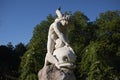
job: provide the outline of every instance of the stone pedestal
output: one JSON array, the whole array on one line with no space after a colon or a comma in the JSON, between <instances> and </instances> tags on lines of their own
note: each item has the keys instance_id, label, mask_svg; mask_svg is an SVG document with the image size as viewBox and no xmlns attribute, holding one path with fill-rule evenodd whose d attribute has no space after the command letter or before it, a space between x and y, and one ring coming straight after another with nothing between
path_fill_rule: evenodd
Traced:
<instances>
[{"instance_id":1,"label":"stone pedestal","mask_svg":"<svg viewBox=\"0 0 120 80\"><path fill-rule=\"evenodd\" d=\"M39 71L38 75L38 79L41 80L76 80L72 70L70 70L66 68L62 69L63 70L57 69L55 65L49 65L44 67Z\"/></svg>"}]
</instances>

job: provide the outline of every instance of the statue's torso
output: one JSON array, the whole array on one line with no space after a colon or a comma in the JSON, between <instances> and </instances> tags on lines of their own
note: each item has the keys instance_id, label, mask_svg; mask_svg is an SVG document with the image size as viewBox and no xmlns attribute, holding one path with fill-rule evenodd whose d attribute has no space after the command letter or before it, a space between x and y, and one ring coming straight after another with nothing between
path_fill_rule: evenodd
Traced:
<instances>
[{"instance_id":1,"label":"statue's torso","mask_svg":"<svg viewBox=\"0 0 120 80\"><path fill-rule=\"evenodd\" d=\"M57 27L59 31L63 34L64 34L63 36L66 37L64 36L65 34L66 36L67 27L66 26L62 26L60 22L53 22L55 23L51 24L51 27L50 25L48 36L52 37L51 38L56 40L58 38L57 31L56 33L54 29L56 28L54 27Z\"/></svg>"}]
</instances>

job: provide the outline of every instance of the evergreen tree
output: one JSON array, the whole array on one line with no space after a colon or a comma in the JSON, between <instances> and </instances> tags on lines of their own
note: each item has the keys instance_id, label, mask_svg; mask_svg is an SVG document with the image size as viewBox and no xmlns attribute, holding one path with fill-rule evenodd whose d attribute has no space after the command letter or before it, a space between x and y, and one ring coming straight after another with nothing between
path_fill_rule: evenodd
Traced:
<instances>
[{"instance_id":1,"label":"evergreen tree","mask_svg":"<svg viewBox=\"0 0 120 80\"><path fill-rule=\"evenodd\" d=\"M116 67L115 69L115 64L113 63L112 58L115 57L113 50L117 50L115 49L115 45L113 44L110 45L106 43L102 42L91 42L90 45L85 48L83 52L81 64L80 65L81 69L80 70L82 78L84 80L88 79L89 80L108 80L106 79L111 80L118 80L120 79L119 75L120 77L120 75L115 73L117 73Z\"/></svg>"},{"instance_id":2,"label":"evergreen tree","mask_svg":"<svg viewBox=\"0 0 120 80\"><path fill-rule=\"evenodd\" d=\"M39 70L43 67L46 53L48 51L46 50L47 44L47 36L49 27L53 21L54 19L54 17L50 14L51 15L47 16L47 19L43 21L35 27L33 32L33 36L29 44L28 43L28 48L27 52L23 55L21 65L21 71L20 80L37 80L37 74Z\"/></svg>"},{"instance_id":3,"label":"evergreen tree","mask_svg":"<svg viewBox=\"0 0 120 80\"><path fill-rule=\"evenodd\" d=\"M119 80L120 78L120 72L119 74L120 69L117 67L120 67L119 61L120 63L120 56L116 54L119 53L119 47L120 35L119 37L120 31L120 12L118 11L108 11L104 13L101 13L100 15L98 19L97 17L96 23L95 23L98 27L95 32L96 32L96 40L92 41L86 48L84 48L82 55L82 59L80 64L80 68L79 72L81 72L81 79L84 80L108 80ZM115 35L116 33L116 37Z\"/></svg>"}]
</instances>

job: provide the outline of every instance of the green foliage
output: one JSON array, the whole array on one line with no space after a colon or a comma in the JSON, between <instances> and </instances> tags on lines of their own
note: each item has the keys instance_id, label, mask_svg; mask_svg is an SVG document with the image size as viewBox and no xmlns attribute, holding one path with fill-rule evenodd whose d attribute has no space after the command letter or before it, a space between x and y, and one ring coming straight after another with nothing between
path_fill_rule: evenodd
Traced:
<instances>
[{"instance_id":1,"label":"green foliage","mask_svg":"<svg viewBox=\"0 0 120 80\"><path fill-rule=\"evenodd\" d=\"M31 80L29 78L31 77L31 79L36 80L36 76L33 75L35 75L37 71L37 67L41 66L36 63L37 58L36 57L35 58L36 54L33 50L28 50L24 55L22 58L21 66L22 70L21 69L22 74L20 76L20 80ZM31 76L31 75L32 75L33 76Z\"/></svg>"},{"instance_id":2,"label":"green foliage","mask_svg":"<svg viewBox=\"0 0 120 80\"><path fill-rule=\"evenodd\" d=\"M36 77L38 77L34 74L29 74L25 80L36 80Z\"/></svg>"},{"instance_id":3,"label":"green foliage","mask_svg":"<svg viewBox=\"0 0 120 80\"><path fill-rule=\"evenodd\" d=\"M73 17L72 20L73 18L72 26L70 28L70 33L69 31L70 39L70 43L71 45L74 49L76 53L79 53L85 45L86 43L87 45L86 41L87 43L86 39L87 41L86 37L88 36L85 36L85 30L87 26L87 22L88 20L87 16L86 16L82 13L79 11L75 12L72 16ZM78 44L75 43L76 41L77 43Z\"/></svg>"},{"instance_id":4,"label":"green foliage","mask_svg":"<svg viewBox=\"0 0 120 80\"><path fill-rule=\"evenodd\" d=\"M20 43L16 45L14 50L17 56L18 55L20 56L18 57L23 56L24 52L25 54L26 49L25 45L22 43Z\"/></svg>"},{"instance_id":5,"label":"green foliage","mask_svg":"<svg viewBox=\"0 0 120 80\"><path fill-rule=\"evenodd\" d=\"M117 70L115 70L115 65L114 67L115 63L114 65L113 60L112 58L116 55L114 53L113 55L112 48L113 50L115 46L111 44L112 45L105 44L107 43L97 42L91 42L89 46L86 47L82 56L82 60L80 66L81 64L81 75L82 77L86 76L86 79L91 80L107 80L105 79L112 80L118 79L120 78L117 73L116 75L115 72L117 72Z\"/></svg>"},{"instance_id":6,"label":"green foliage","mask_svg":"<svg viewBox=\"0 0 120 80\"><path fill-rule=\"evenodd\" d=\"M98 33L98 37L101 37L99 39L105 40L103 39L107 38L105 39L110 39L111 41L111 36L115 33L119 34L119 32L120 34L120 25L119 27L120 23L120 11L108 11L104 13L101 13L98 19L96 19L96 23L99 27ZM103 36L106 38L101 39L103 38L100 36ZM119 36L118 34L118 39L119 37ZM104 36L106 36L108 37L106 37Z\"/></svg>"},{"instance_id":7,"label":"green foliage","mask_svg":"<svg viewBox=\"0 0 120 80\"><path fill-rule=\"evenodd\" d=\"M119 50L119 45L120 37L119 39L120 29L120 23L119 25L120 19L120 12L118 11L107 11L109 12L101 13L99 18L97 19L95 24L98 26L98 27L95 32L96 36L96 39L92 39L95 41L90 42L90 44L85 48L84 49L82 55L82 59L79 65L80 66L80 70L79 71L81 75L81 79L84 80L115 80L119 80L120 78L120 72L119 74L120 69L119 68L120 66L119 61L120 63Z\"/></svg>"},{"instance_id":8,"label":"green foliage","mask_svg":"<svg viewBox=\"0 0 120 80\"><path fill-rule=\"evenodd\" d=\"M13 47L12 43L10 42L6 45L0 45L0 80L17 80L19 75L19 68L20 62L20 58L22 55L20 54L24 54L25 50L26 52L26 46L25 48L24 44L21 43L16 45L16 47Z\"/></svg>"},{"instance_id":9,"label":"green foliage","mask_svg":"<svg viewBox=\"0 0 120 80\"><path fill-rule=\"evenodd\" d=\"M50 16L47 16L47 20L42 21L42 22L35 27L33 32L33 36L29 44L28 45L28 51L23 55L21 65L21 71L20 80L37 80L37 75L38 71L42 68L44 63L46 53L47 49L46 51L47 43L47 39L48 29L51 23L53 22L54 18L52 15L48 15Z\"/></svg>"}]
</instances>

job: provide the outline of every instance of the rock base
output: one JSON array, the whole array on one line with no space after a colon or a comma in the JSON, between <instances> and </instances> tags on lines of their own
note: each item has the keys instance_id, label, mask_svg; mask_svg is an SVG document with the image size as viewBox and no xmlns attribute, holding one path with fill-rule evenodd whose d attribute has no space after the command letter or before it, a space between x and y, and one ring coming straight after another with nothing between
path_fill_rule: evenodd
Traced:
<instances>
[{"instance_id":1,"label":"rock base","mask_svg":"<svg viewBox=\"0 0 120 80\"><path fill-rule=\"evenodd\" d=\"M38 79L41 80L76 80L75 76L74 75L73 71L65 68L61 70L56 68L56 66L54 65L49 65L44 67L39 71L38 75Z\"/></svg>"}]
</instances>

